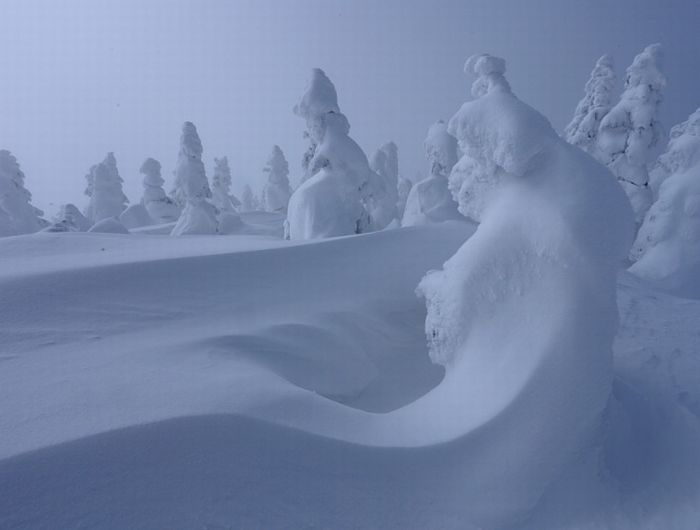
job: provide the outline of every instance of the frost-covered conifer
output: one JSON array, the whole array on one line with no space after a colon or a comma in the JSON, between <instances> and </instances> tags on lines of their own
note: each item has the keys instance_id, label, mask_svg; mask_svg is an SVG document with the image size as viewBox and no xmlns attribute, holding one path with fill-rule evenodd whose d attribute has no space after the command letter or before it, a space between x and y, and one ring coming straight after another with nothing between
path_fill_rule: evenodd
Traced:
<instances>
[{"instance_id":1,"label":"frost-covered conifer","mask_svg":"<svg viewBox=\"0 0 700 530\"><path fill-rule=\"evenodd\" d=\"M598 59L585 88L585 96L578 104L573 119L565 130L565 137L568 142L592 154L593 153L600 124L603 118L610 110L612 106L612 97L615 86L615 76L612 56L604 55Z\"/></svg>"},{"instance_id":2,"label":"frost-covered conifer","mask_svg":"<svg viewBox=\"0 0 700 530\"><path fill-rule=\"evenodd\" d=\"M350 126L347 119L340 111L334 86L322 70L314 69L307 89L300 102L294 107L294 112L306 121L307 132L315 148L308 164L308 179L297 188L290 199L287 220L290 239L309 239L367 232L376 228L371 219L370 211L373 201L377 201L384 191L381 179L370 167L364 152L348 135Z\"/></svg>"},{"instance_id":3,"label":"frost-covered conifer","mask_svg":"<svg viewBox=\"0 0 700 530\"><path fill-rule=\"evenodd\" d=\"M267 175L267 181L263 189L262 196L263 207L266 211L286 213L289 200L292 192L288 178L289 170L288 162L279 146L274 145L271 153L263 170Z\"/></svg>"},{"instance_id":4,"label":"frost-covered conifer","mask_svg":"<svg viewBox=\"0 0 700 530\"><path fill-rule=\"evenodd\" d=\"M214 173L212 180L212 196L214 205L222 212L236 212L242 203L236 197L231 194L231 186L232 182L231 171L228 161L228 159L226 156L214 159L215 164Z\"/></svg>"},{"instance_id":5,"label":"frost-covered conifer","mask_svg":"<svg viewBox=\"0 0 700 530\"><path fill-rule=\"evenodd\" d=\"M430 169L430 176L414 185L408 196L402 221L402 226L411 226L444 221L461 217L448 187L448 178L452 169L458 160L458 147L456 139L447 132L447 125L441 119L430 127L424 146Z\"/></svg>"},{"instance_id":6,"label":"frost-covered conifer","mask_svg":"<svg viewBox=\"0 0 700 530\"><path fill-rule=\"evenodd\" d=\"M246 212L255 211L257 208L257 200L249 184L246 184L244 187L241 199L241 211Z\"/></svg>"},{"instance_id":7,"label":"frost-covered conifer","mask_svg":"<svg viewBox=\"0 0 700 530\"><path fill-rule=\"evenodd\" d=\"M672 127L668 144L664 153L660 156L650 172L650 186L656 195L663 181L671 175L689 170L700 162L700 107L689 116L687 120Z\"/></svg>"},{"instance_id":8,"label":"frost-covered conifer","mask_svg":"<svg viewBox=\"0 0 700 530\"><path fill-rule=\"evenodd\" d=\"M140 167L140 172L143 176L143 185L144 189L141 204L142 202L152 220L157 223L166 223L175 221L180 217L181 209L177 205L174 200L167 196L163 188L164 180L161 175L161 164L156 160L152 158L147 158Z\"/></svg>"},{"instance_id":9,"label":"frost-covered conifer","mask_svg":"<svg viewBox=\"0 0 700 530\"><path fill-rule=\"evenodd\" d=\"M376 197L369 201L370 212L375 228L380 229L385 227L394 220L398 218L398 148L394 142L388 142L380 147L373 155L370 160L370 167L381 179L382 186Z\"/></svg>"},{"instance_id":10,"label":"frost-covered conifer","mask_svg":"<svg viewBox=\"0 0 700 530\"><path fill-rule=\"evenodd\" d=\"M51 225L44 229L46 232L87 232L91 225L89 221L74 204L69 203L61 206Z\"/></svg>"},{"instance_id":11,"label":"frost-covered conifer","mask_svg":"<svg viewBox=\"0 0 700 530\"><path fill-rule=\"evenodd\" d=\"M7 150L2 149L0 153L0 235L10 235L30 233L43 229L48 224L42 218L43 212L31 204L31 194L25 187L25 177L15 157Z\"/></svg>"},{"instance_id":12,"label":"frost-covered conifer","mask_svg":"<svg viewBox=\"0 0 700 530\"><path fill-rule=\"evenodd\" d=\"M666 287L681 293L685 296L700 296L700 216L700 163L696 163L692 168L682 170L667 177L660 185L657 199L649 210L640 229L631 252L631 258L638 261L629 269L637 275L664 283Z\"/></svg>"},{"instance_id":13,"label":"frost-covered conifer","mask_svg":"<svg viewBox=\"0 0 700 530\"><path fill-rule=\"evenodd\" d=\"M398 180L397 189L397 213L400 218L403 218L408 197L413 186L413 182L411 180L404 177L400 175ZM416 182L422 180L422 178L416 180Z\"/></svg>"},{"instance_id":14,"label":"frost-covered conifer","mask_svg":"<svg viewBox=\"0 0 700 530\"><path fill-rule=\"evenodd\" d=\"M88 181L88 186L85 193L91 198L85 216L94 224L106 218L117 217L125 210L128 200L124 194L122 188L123 181L119 174L115 155L110 151L103 161L91 168L89 173L86 177Z\"/></svg>"},{"instance_id":15,"label":"frost-covered conifer","mask_svg":"<svg viewBox=\"0 0 700 530\"><path fill-rule=\"evenodd\" d=\"M218 230L217 208L209 201L212 195L208 182L202 158L203 148L195 126L190 122L184 122L180 142L180 149L175 174L175 185L179 195L185 199L185 206L171 234L177 236L195 234L215 234Z\"/></svg>"},{"instance_id":16,"label":"frost-covered conifer","mask_svg":"<svg viewBox=\"0 0 700 530\"><path fill-rule=\"evenodd\" d=\"M602 120L598 136L597 149L598 158L609 167L616 176L625 190L633 206L637 223L641 222L652 201L652 194L649 184L649 175L647 166L651 152L659 140L661 127L658 121L658 113L666 80L660 69L662 56L661 47L658 43L649 46L636 57L627 71L624 90L620 100Z\"/></svg>"}]
</instances>

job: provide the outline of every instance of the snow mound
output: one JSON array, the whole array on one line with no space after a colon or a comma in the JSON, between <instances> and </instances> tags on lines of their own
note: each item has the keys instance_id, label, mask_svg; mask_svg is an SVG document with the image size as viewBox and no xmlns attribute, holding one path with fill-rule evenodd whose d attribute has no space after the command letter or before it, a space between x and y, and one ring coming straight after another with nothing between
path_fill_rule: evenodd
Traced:
<instances>
[{"instance_id":1,"label":"snow mound","mask_svg":"<svg viewBox=\"0 0 700 530\"><path fill-rule=\"evenodd\" d=\"M127 229L134 229L155 224L152 218L151 218L147 209L142 203L137 203L126 208L119 216L119 220Z\"/></svg>"},{"instance_id":2,"label":"snow mound","mask_svg":"<svg viewBox=\"0 0 700 530\"><path fill-rule=\"evenodd\" d=\"M200 198L189 198L177 222L172 230L171 235L175 236L190 235L198 235L215 234L218 230L218 221L217 216L218 212L215 206L206 199Z\"/></svg>"},{"instance_id":3,"label":"snow mound","mask_svg":"<svg viewBox=\"0 0 700 530\"><path fill-rule=\"evenodd\" d=\"M94 224L87 232L100 233L128 234L129 234L129 230L116 218L110 217L101 220Z\"/></svg>"}]
</instances>

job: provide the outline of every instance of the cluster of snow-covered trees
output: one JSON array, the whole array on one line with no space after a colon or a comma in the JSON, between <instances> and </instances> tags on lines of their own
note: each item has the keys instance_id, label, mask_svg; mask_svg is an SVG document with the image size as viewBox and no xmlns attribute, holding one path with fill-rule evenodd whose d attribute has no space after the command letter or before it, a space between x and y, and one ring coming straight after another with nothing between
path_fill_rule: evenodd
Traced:
<instances>
[{"instance_id":1,"label":"cluster of snow-covered trees","mask_svg":"<svg viewBox=\"0 0 700 530\"><path fill-rule=\"evenodd\" d=\"M650 278L671 280L675 287L680 287L686 279L700 273L700 109L694 111L686 121L672 128L665 150L656 159L663 137L658 115L667 80L662 71L662 47L653 43L636 56L627 70L619 101L614 102L615 80L613 61L607 54L599 59L585 88L585 95L577 107L573 120L566 129L566 140L590 154L609 168L617 178L632 203L638 230L629 258L636 262L630 270Z\"/></svg>"},{"instance_id":2,"label":"cluster of snow-covered trees","mask_svg":"<svg viewBox=\"0 0 700 530\"><path fill-rule=\"evenodd\" d=\"M166 194L159 161L148 157L141 167L144 191L140 202L129 205L114 154L109 152L103 161L91 167L86 177L88 202L83 212L73 204L63 205L52 225L33 204L18 162L9 151L0 150L0 236L42 231L102 231L123 232L151 225L171 225L172 235L234 233L245 226L239 214L262 209L285 217L286 238L309 239L362 233L390 228L468 218L479 223L483 203L501 177L490 165L480 162L481 153L464 137L474 125L455 116L447 123L440 120L430 126L424 143L429 175L414 184L399 174L398 148L394 142L385 143L368 158L350 134L350 122L340 109L335 86L321 69L313 69L309 83L293 112L304 121L309 147L303 155L298 188L292 189L289 165L280 147L275 144L262 170L265 182L259 198L246 183L240 200L231 193L232 179L228 157L215 158L213 176L209 181L203 160L203 147L195 126L188 121L183 126L172 191ZM663 136L658 118L666 82L662 69L662 46L653 43L638 54L628 68L618 97L616 93L616 76L612 56L604 55L597 61L585 88L584 95L562 137L606 166L615 177L630 199L637 226L637 238L630 256L640 273L648 268L671 270L680 262L700 267L700 108L687 121L672 128L666 150L657 158ZM465 68L478 74L472 90L475 97L510 91L503 60L489 56L474 56ZM504 153L499 167L508 172L513 153L524 153L533 147L525 134Z\"/></svg>"}]
</instances>

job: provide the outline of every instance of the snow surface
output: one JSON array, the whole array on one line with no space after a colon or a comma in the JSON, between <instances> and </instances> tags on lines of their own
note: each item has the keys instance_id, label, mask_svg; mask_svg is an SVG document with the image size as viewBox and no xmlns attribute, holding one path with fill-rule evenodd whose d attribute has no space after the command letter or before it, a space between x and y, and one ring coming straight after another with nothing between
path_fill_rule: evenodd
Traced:
<instances>
[{"instance_id":1,"label":"snow surface","mask_svg":"<svg viewBox=\"0 0 700 530\"><path fill-rule=\"evenodd\" d=\"M570 423L565 414L542 431L539 420L549 407L532 409L533 400L556 404L566 383L544 368L537 355L518 361L516 370L502 370L498 392L509 405L487 413L494 393L466 372L443 378L443 369L429 362L422 330L426 307L412 292L426 270L440 266L475 229L463 223L445 223L296 245L266 236L204 236L193 238L88 233L40 234L0 239L0 329L2 344L0 379L0 528L216 528L265 527L503 528L514 529L612 528L623 529L693 528L699 514L700 360L697 355L700 303L659 293L630 275L623 276L619 289L622 318L615 349L615 377L607 427L570 465L559 468L546 451L522 468L520 448L540 432L558 440ZM537 289L503 294L516 307L545 296L545 314L518 312L521 321L504 338L532 329L544 340L552 322L570 321L554 292ZM536 481L549 471L557 477L546 484ZM530 352L538 343L528 340L518 344Z\"/></svg>"}]
</instances>

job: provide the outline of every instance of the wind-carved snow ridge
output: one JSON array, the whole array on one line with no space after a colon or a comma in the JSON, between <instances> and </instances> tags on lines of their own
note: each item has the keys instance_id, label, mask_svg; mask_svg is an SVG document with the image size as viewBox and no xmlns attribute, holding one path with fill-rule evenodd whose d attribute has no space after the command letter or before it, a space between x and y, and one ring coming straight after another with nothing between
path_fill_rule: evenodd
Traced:
<instances>
[{"instance_id":1,"label":"wind-carved snow ridge","mask_svg":"<svg viewBox=\"0 0 700 530\"><path fill-rule=\"evenodd\" d=\"M567 465L594 439L610 395L612 378L612 341L617 328L615 285L618 262L628 253L633 229L633 214L624 193L605 167L560 139L543 116L514 96L504 76L505 61L486 55L471 57L466 67L478 77L472 91L479 98L464 104L450 122L450 131L457 136L464 155L451 174L451 183L461 211L481 223L476 232L440 270L429 273L418 286L418 293L425 297L428 309L426 328L432 361L446 366L446 378L436 389L406 409L432 411L425 428L450 433L473 431L484 442L464 458L472 462L469 479L491 494L488 503L508 505L511 513L477 515L476 522L490 527L501 517L501 523L530 506ZM476 485L465 488L478 498Z\"/></svg>"}]
</instances>

